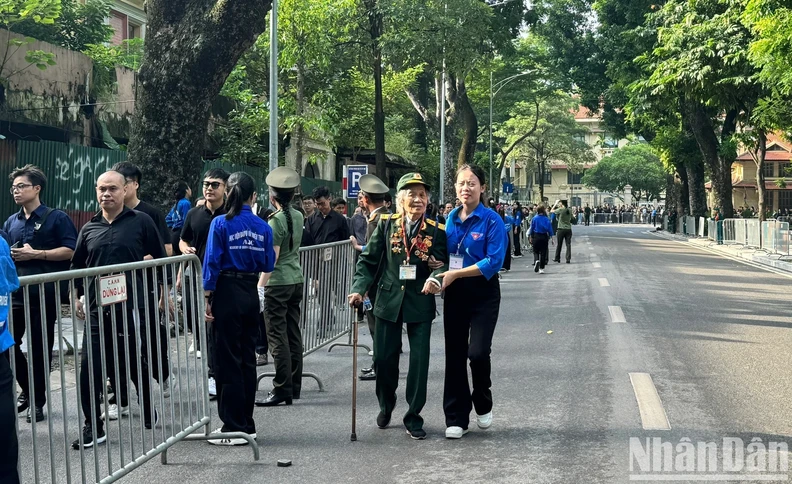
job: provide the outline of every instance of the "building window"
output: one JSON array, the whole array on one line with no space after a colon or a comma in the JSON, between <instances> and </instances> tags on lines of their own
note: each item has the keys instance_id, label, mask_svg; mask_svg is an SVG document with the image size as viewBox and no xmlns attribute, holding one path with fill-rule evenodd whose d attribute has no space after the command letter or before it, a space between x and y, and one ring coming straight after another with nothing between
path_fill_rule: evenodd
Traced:
<instances>
[{"instance_id":1,"label":"building window","mask_svg":"<svg viewBox=\"0 0 792 484\"><path fill-rule=\"evenodd\" d=\"M109 25L113 30L113 34L109 42L114 45L120 45L124 40L128 38L128 17L122 13L112 10L110 12Z\"/></svg>"},{"instance_id":2,"label":"building window","mask_svg":"<svg viewBox=\"0 0 792 484\"><path fill-rule=\"evenodd\" d=\"M765 162L763 165L763 170L762 170L765 177L774 177L774 163L769 162Z\"/></svg>"},{"instance_id":3,"label":"building window","mask_svg":"<svg viewBox=\"0 0 792 484\"><path fill-rule=\"evenodd\" d=\"M544 185L548 185L552 184L552 174L551 170L547 169L544 174ZM541 179L540 172L537 170L535 173L535 184L538 185L541 183Z\"/></svg>"},{"instance_id":4,"label":"building window","mask_svg":"<svg viewBox=\"0 0 792 484\"><path fill-rule=\"evenodd\" d=\"M607 149L614 149L618 148L618 139L617 139L611 135L606 133L603 138L602 147L602 148Z\"/></svg>"},{"instance_id":5,"label":"building window","mask_svg":"<svg viewBox=\"0 0 792 484\"><path fill-rule=\"evenodd\" d=\"M141 27L140 25L129 22L128 27L128 39L132 39L141 38Z\"/></svg>"},{"instance_id":6,"label":"building window","mask_svg":"<svg viewBox=\"0 0 792 484\"><path fill-rule=\"evenodd\" d=\"M781 177L789 177L792 173L792 163L779 163L778 166L778 176Z\"/></svg>"},{"instance_id":7,"label":"building window","mask_svg":"<svg viewBox=\"0 0 792 484\"><path fill-rule=\"evenodd\" d=\"M567 184L582 184L583 172L576 174L568 170L567 173Z\"/></svg>"},{"instance_id":8,"label":"building window","mask_svg":"<svg viewBox=\"0 0 792 484\"><path fill-rule=\"evenodd\" d=\"M792 190L778 190L778 197L779 209L783 210L784 209L788 209L792 210Z\"/></svg>"}]
</instances>

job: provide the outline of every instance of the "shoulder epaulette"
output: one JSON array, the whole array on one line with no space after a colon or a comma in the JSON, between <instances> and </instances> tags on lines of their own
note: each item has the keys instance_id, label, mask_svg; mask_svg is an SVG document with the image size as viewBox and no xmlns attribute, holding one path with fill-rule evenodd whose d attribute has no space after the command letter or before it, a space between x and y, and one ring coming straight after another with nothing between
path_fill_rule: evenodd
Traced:
<instances>
[{"instance_id":1,"label":"shoulder epaulette","mask_svg":"<svg viewBox=\"0 0 792 484\"><path fill-rule=\"evenodd\" d=\"M445 225L441 223L436 222L436 221L431 219L427 219L426 222L430 225L438 227L441 230L445 230Z\"/></svg>"},{"instance_id":2,"label":"shoulder epaulette","mask_svg":"<svg viewBox=\"0 0 792 484\"><path fill-rule=\"evenodd\" d=\"M401 216L401 214L384 214L386 215L381 215L381 220L396 219L400 218Z\"/></svg>"}]
</instances>

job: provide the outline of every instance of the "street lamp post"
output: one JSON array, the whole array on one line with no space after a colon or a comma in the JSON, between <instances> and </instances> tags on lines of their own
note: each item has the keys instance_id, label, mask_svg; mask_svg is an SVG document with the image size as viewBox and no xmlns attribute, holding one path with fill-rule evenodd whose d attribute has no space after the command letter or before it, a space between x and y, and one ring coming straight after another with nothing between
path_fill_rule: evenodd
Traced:
<instances>
[{"instance_id":1,"label":"street lamp post","mask_svg":"<svg viewBox=\"0 0 792 484\"><path fill-rule=\"evenodd\" d=\"M489 168L490 190L490 198L494 198L493 191L494 186L493 171L493 129L492 131L494 98L507 84L516 79L532 73L532 71L527 71L514 75L502 80L495 84L493 84L493 73L491 70L490 75L490 88L489 121L488 125L489 137Z\"/></svg>"}]
</instances>

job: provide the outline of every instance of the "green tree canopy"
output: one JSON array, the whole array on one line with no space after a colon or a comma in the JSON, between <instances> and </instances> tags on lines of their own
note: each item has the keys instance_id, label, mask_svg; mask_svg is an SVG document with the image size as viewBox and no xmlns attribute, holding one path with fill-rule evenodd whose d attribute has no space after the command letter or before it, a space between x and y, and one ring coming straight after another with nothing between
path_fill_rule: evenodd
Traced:
<instances>
[{"instance_id":1,"label":"green tree canopy","mask_svg":"<svg viewBox=\"0 0 792 484\"><path fill-rule=\"evenodd\" d=\"M660 158L647 143L635 143L616 150L613 154L604 158L596 165L585 172L583 180L584 184L602 191L614 193L622 193L627 185L631 186L633 195L636 200L644 199L648 200L659 199L666 185L666 173Z\"/></svg>"}]
</instances>

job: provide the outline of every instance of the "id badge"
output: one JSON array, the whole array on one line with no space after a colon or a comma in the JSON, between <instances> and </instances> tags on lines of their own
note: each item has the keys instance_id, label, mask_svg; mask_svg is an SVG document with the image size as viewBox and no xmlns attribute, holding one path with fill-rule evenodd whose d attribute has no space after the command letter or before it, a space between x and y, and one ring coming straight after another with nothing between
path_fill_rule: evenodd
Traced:
<instances>
[{"instance_id":1,"label":"id badge","mask_svg":"<svg viewBox=\"0 0 792 484\"><path fill-rule=\"evenodd\" d=\"M413 265L400 265L399 268L400 280L417 280L417 266Z\"/></svg>"},{"instance_id":2,"label":"id badge","mask_svg":"<svg viewBox=\"0 0 792 484\"><path fill-rule=\"evenodd\" d=\"M450 258L449 265L449 269L452 270L459 270L463 269L463 256L459 255L451 255Z\"/></svg>"}]
</instances>

